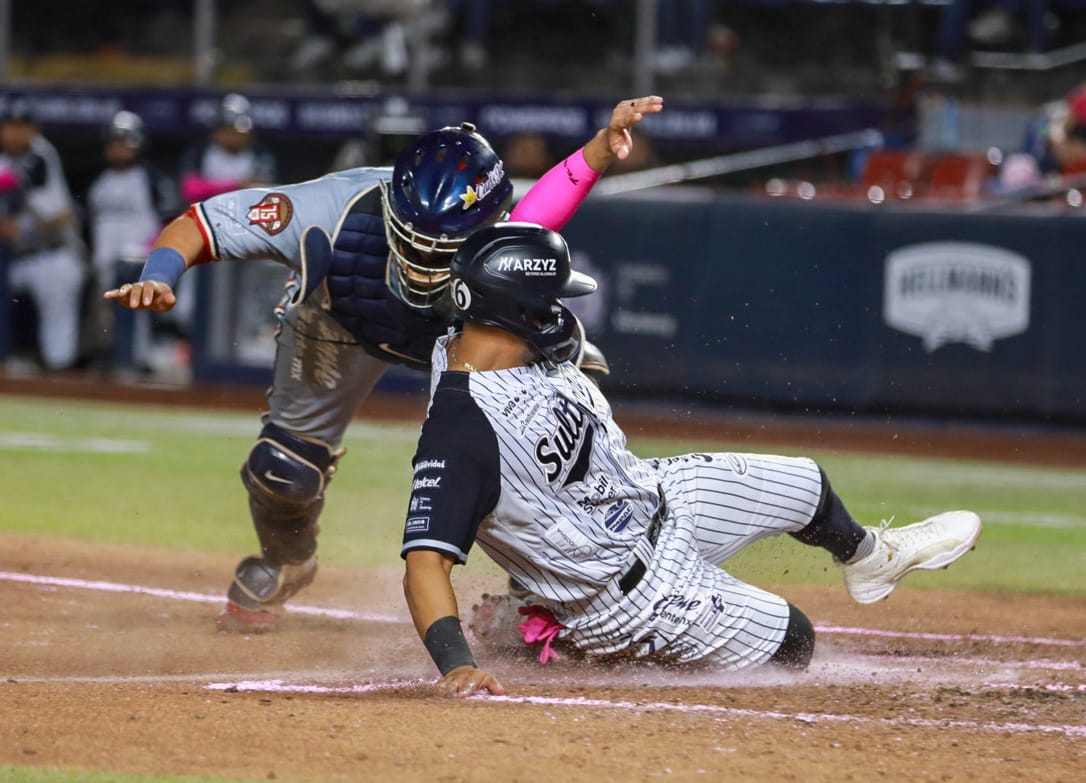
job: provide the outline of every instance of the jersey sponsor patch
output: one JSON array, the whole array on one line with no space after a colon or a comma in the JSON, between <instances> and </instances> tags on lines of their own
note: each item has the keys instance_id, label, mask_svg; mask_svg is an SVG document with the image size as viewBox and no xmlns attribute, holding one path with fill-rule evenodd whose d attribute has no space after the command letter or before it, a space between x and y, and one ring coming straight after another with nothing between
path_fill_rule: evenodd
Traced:
<instances>
[{"instance_id":1,"label":"jersey sponsor patch","mask_svg":"<svg viewBox=\"0 0 1086 783\"><path fill-rule=\"evenodd\" d=\"M595 544L577 528L573 522L562 517L544 533L543 538L553 546L572 558L579 560L585 560L593 556L597 548Z\"/></svg>"},{"instance_id":2,"label":"jersey sponsor patch","mask_svg":"<svg viewBox=\"0 0 1086 783\"><path fill-rule=\"evenodd\" d=\"M422 517L409 517L406 522L405 529L405 534L412 534L425 532L429 531L430 518L427 515Z\"/></svg>"},{"instance_id":3,"label":"jersey sponsor patch","mask_svg":"<svg viewBox=\"0 0 1086 783\"><path fill-rule=\"evenodd\" d=\"M724 613L725 605L723 597L717 593L711 593L709 596L709 604L701 616L697 619L697 625L707 630L713 631L720 617Z\"/></svg>"},{"instance_id":4,"label":"jersey sponsor patch","mask_svg":"<svg viewBox=\"0 0 1086 783\"><path fill-rule=\"evenodd\" d=\"M733 471L738 475L745 475L748 470L748 464L745 458L739 454L729 453L726 456L726 460Z\"/></svg>"},{"instance_id":5,"label":"jersey sponsor patch","mask_svg":"<svg viewBox=\"0 0 1086 783\"><path fill-rule=\"evenodd\" d=\"M623 500L613 504L605 511L604 522L604 526L609 530L613 532L619 532L626 528L633 515L633 510L631 504L627 501Z\"/></svg>"},{"instance_id":6,"label":"jersey sponsor patch","mask_svg":"<svg viewBox=\"0 0 1086 783\"><path fill-rule=\"evenodd\" d=\"M415 474L428 470L438 470L446 468L446 461L442 459L426 459L415 464L414 469Z\"/></svg>"},{"instance_id":7,"label":"jersey sponsor patch","mask_svg":"<svg viewBox=\"0 0 1086 783\"><path fill-rule=\"evenodd\" d=\"M662 621L678 627L689 625L691 615L703 606L703 602L695 594L689 595L679 592L672 592L653 603L651 621Z\"/></svg>"},{"instance_id":8,"label":"jersey sponsor patch","mask_svg":"<svg viewBox=\"0 0 1086 783\"><path fill-rule=\"evenodd\" d=\"M249 207L246 214L250 224L260 226L268 235L275 235L283 231L289 224L293 216L294 210L291 201L284 193L269 193L260 202Z\"/></svg>"}]
</instances>

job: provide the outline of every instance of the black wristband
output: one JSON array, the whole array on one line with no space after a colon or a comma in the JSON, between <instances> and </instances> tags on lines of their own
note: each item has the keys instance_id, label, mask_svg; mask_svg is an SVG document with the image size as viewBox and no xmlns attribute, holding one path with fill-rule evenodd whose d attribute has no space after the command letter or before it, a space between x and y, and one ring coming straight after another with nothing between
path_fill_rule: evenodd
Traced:
<instances>
[{"instance_id":1,"label":"black wristband","mask_svg":"<svg viewBox=\"0 0 1086 783\"><path fill-rule=\"evenodd\" d=\"M459 618L450 615L437 620L429 626L424 636L423 643L443 676L454 669L466 665L478 668L466 639L464 636Z\"/></svg>"}]
</instances>

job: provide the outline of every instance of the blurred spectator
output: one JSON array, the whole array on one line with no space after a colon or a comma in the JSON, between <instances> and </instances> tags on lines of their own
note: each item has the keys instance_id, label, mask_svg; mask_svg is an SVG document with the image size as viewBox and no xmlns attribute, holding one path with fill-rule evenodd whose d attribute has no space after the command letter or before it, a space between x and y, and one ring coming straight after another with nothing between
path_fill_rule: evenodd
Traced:
<instances>
[{"instance_id":1,"label":"blurred spectator","mask_svg":"<svg viewBox=\"0 0 1086 783\"><path fill-rule=\"evenodd\" d=\"M490 34L493 11L493 0L445 0L445 4L452 17L452 31L454 40L458 41L457 54L459 64L468 71L478 71L485 67L489 61L488 42Z\"/></svg>"},{"instance_id":2,"label":"blurred spectator","mask_svg":"<svg viewBox=\"0 0 1086 783\"><path fill-rule=\"evenodd\" d=\"M254 138L255 125L249 100L243 95L231 93L223 97L217 110L209 138L188 149L182 157L179 177L181 196L186 204L192 204L223 193L243 188L269 186L277 182L278 172L276 159L270 149ZM197 297L184 293L178 293L178 304L160 324L172 321L178 336L177 352L184 355ZM179 284L184 287L193 285L192 278L187 277ZM186 368L174 367L183 372Z\"/></svg>"},{"instance_id":3,"label":"blurred spectator","mask_svg":"<svg viewBox=\"0 0 1086 783\"><path fill-rule=\"evenodd\" d=\"M426 118L412 107L406 99L395 95L385 101L380 111L369 123L363 135L348 140L341 145L332 163L330 170L335 171L364 166L391 166L397 153L428 128Z\"/></svg>"},{"instance_id":4,"label":"blurred spectator","mask_svg":"<svg viewBox=\"0 0 1086 783\"><path fill-rule=\"evenodd\" d=\"M146 161L147 139L143 121L136 113L120 110L105 128L103 149L106 167L90 185L86 201L89 212L95 291L107 290L138 276L151 245L165 223L184 210L174 181ZM116 312L110 302L95 296L95 322L101 327L100 333L113 336L114 345L97 345L101 351L110 350L115 367L147 367L151 343L151 325L149 312L120 312L116 325L111 318ZM118 332L125 332L124 337L118 341Z\"/></svg>"},{"instance_id":5,"label":"blurred spectator","mask_svg":"<svg viewBox=\"0 0 1086 783\"><path fill-rule=\"evenodd\" d=\"M1027 133L1025 149L1037 160L1042 173L1068 173L1082 171L1086 161L1086 82L1075 88L1062 100L1045 105Z\"/></svg>"},{"instance_id":6,"label":"blurred spectator","mask_svg":"<svg viewBox=\"0 0 1086 783\"><path fill-rule=\"evenodd\" d=\"M529 179L533 180L537 179L554 165L548 150L546 139L540 133L530 132L523 132L514 135L506 142L501 155L506 171L511 178Z\"/></svg>"},{"instance_id":7,"label":"blurred spectator","mask_svg":"<svg viewBox=\"0 0 1086 783\"><path fill-rule=\"evenodd\" d=\"M674 74L692 65L699 55L704 42L710 8L706 0L657 0L657 47L655 55L656 70L665 74Z\"/></svg>"},{"instance_id":8,"label":"blurred spectator","mask_svg":"<svg viewBox=\"0 0 1086 783\"><path fill-rule=\"evenodd\" d=\"M420 20L420 15L430 4L430 0L297 0L308 34L289 59L292 69L298 71L310 71L321 67L337 56L346 68L357 71L378 65L385 75L394 76L406 73L409 64L407 37L407 26ZM472 0L469 5L484 5L483 0Z\"/></svg>"},{"instance_id":9,"label":"blurred spectator","mask_svg":"<svg viewBox=\"0 0 1086 783\"><path fill-rule=\"evenodd\" d=\"M1047 46L1048 32L1049 0L952 0L941 9L937 33L937 54L931 70L934 79L951 82L960 81L965 77L962 67L967 36L981 45L1006 44L1015 38L1021 23L1025 23L1025 48L1028 53L1038 54L1044 52Z\"/></svg>"},{"instance_id":10,"label":"blurred spectator","mask_svg":"<svg viewBox=\"0 0 1086 783\"><path fill-rule=\"evenodd\" d=\"M254 138L254 123L249 100L240 94L232 93L224 96L217 111L210 137L186 151L180 163L180 184L182 196L186 202L193 203L239 188L264 186L272 184L277 180L277 166L273 154Z\"/></svg>"},{"instance_id":11,"label":"blurred spectator","mask_svg":"<svg viewBox=\"0 0 1086 783\"><path fill-rule=\"evenodd\" d=\"M9 290L16 299L22 294L29 295L37 314L37 345L39 362L50 370L71 368L77 360L80 334L81 298L85 274L84 248L79 236L78 219L58 153L51 143L42 137L28 101L22 98L9 99L0 115L0 168L17 173L25 192L25 202L12 213L0 218L0 240L10 245L11 261L8 271Z\"/></svg>"}]
</instances>

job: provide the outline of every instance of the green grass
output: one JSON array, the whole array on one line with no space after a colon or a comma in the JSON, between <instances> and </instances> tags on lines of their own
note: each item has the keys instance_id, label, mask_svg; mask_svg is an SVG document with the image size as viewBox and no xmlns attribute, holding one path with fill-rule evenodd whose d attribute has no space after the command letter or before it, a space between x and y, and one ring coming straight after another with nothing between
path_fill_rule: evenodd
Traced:
<instances>
[{"instance_id":1,"label":"green grass","mask_svg":"<svg viewBox=\"0 0 1086 783\"><path fill-rule=\"evenodd\" d=\"M254 549L254 539L238 470L260 425L254 415L0 397L0 492L4 505L0 529L183 549L241 554ZM774 453L805 454L819 460L852 513L867 525L892 516L901 524L950 508L973 508L985 521L985 531L976 552L947 571L910 576L910 585L993 591L1019 591L1086 596L1086 471L900 456L888 457L773 447ZM410 481L410 462L419 426L360 422L353 423L346 442L348 452L330 489L322 524L322 558L327 562L363 567L399 568L398 550ZM784 537L756 544L729 563L729 571L757 583L837 583L839 576L824 553ZM729 448L727 443L631 439L631 447L644 457ZM468 569L494 568L477 551Z\"/></svg>"}]
</instances>

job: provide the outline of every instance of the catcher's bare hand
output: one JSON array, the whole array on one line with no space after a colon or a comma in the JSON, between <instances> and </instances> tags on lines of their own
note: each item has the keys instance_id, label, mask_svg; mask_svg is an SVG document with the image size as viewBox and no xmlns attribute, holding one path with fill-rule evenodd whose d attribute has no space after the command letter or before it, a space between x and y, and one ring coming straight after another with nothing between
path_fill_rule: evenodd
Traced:
<instances>
[{"instance_id":1,"label":"catcher's bare hand","mask_svg":"<svg viewBox=\"0 0 1086 783\"><path fill-rule=\"evenodd\" d=\"M486 691L494 695L505 695L505 689L492 674L471 666L465 665L448 672L436 685L445 695L465 697L481 691Z\"/></svg>"},{"instance_id":2,"label":"catcher's bare hand","mask_svg":"<svg viewBox=\"0 0 1086 783\"><path fill-rule=\"evenodd\" d=\"M648 96L639 98L626 100L618 103L612 112L611 118L607 130L607 142L611 152L620 160L624 160L629 156L633 143L630 131L632 127L643 119L646 114L657 113L663 111L663 98L659 96Z\"/></svg>"},{"instance_id":3,"label":"catcher's bare hand","mask_svg":"<svg viewBox=\"0 0 1086 783\"><path fill-rule=\"evenodd\" d=\"M142 281L144 282L127 283L115 289L104 292L104 298L108 300L115 300L125 307L133 310L142 309L149 309L155 312L166 312L173 308L176 302L176 297L172 289L168 284L158 281Z\"/></svg>"}]
</instances>

